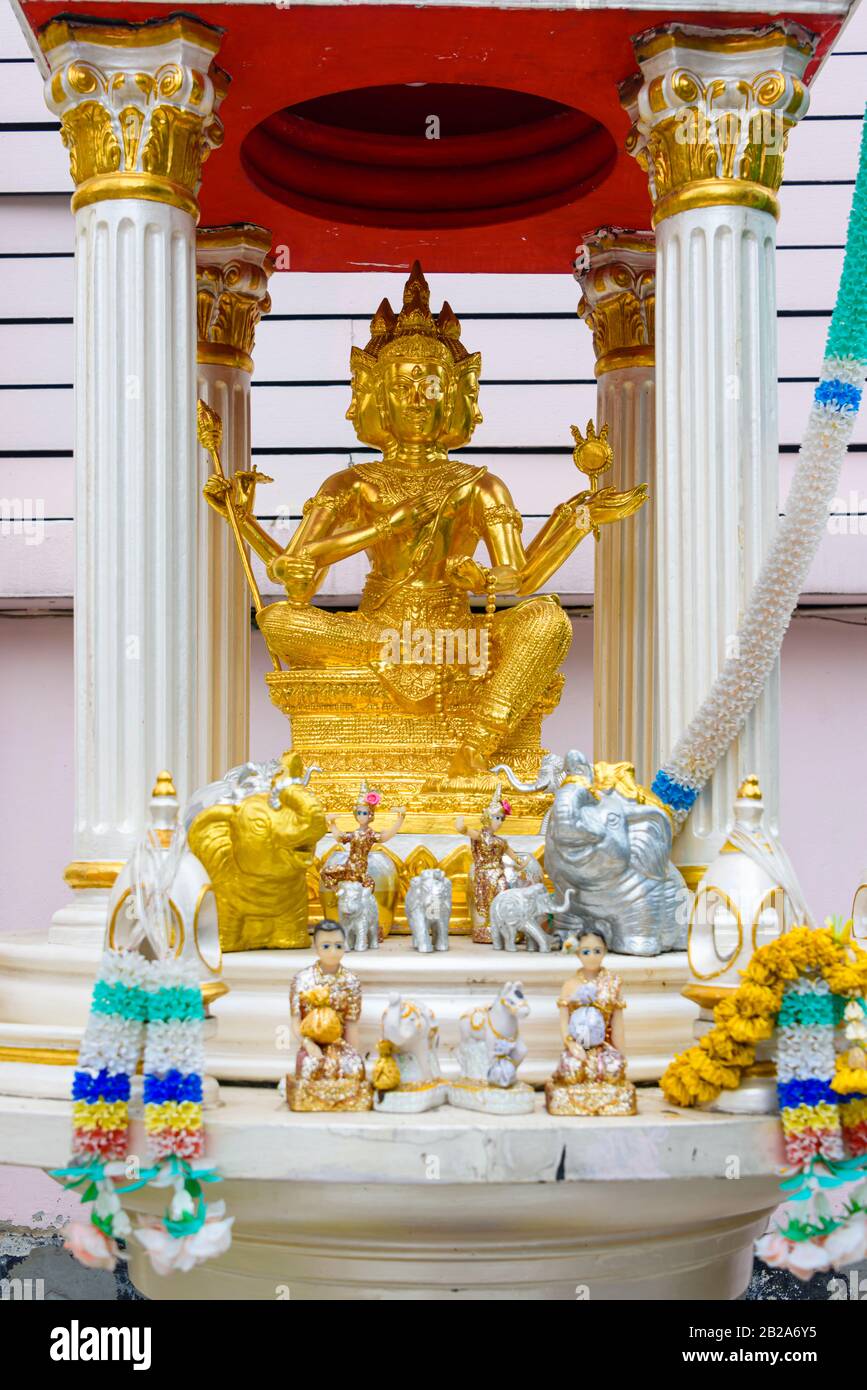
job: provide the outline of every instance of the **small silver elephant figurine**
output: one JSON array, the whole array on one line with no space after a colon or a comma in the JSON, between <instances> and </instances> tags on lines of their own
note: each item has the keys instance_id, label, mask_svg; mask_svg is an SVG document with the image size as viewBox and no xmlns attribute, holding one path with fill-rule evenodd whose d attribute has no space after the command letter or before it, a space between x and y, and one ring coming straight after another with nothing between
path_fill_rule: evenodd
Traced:
<instances>
[{"instance_id":1,"label":"small silver elephant figurine","mask_svg":"<svg viewBox=\"0 0 867 1390\"><path fill-rule=\"evenodd\" d=\"M339 922L346 932L347 946L349 950L361 951L378 948L380 941L379 918L376 900L372 891L365 884L348 879L339 885L337 893L338 913Z\"/></svg>"},{"instance_id":2,"label":"small silver elephant figurine","mask_svg":"<svg viewBox=\"0 0 867 1390\"><path fill-rule=\"evenodd\" d=\"M452 902L452 884L441 868L428 868L422 870L411 879L405 895L405 910L415 950L425 953L448 950L448 933Z\"/></svg>"},{"instance_id":3,"label":"small silver elephant figurine","mask_svg":"<svg viewBox=\"0 0 867 1390\"><path fill-rule=\"evenodd\" d=\"M558 904L541 883L528 886L508 888L495 895L488 912L493 949L517 950L517 933L523 933L528 950L547 952L560 944L559 937L553 936L541 926L543 919L565 911L568 906L569 894Z\"/></svg>"},{"instance_id":4,"label":"small silver elephant figurine","mask_svg":"<svg viewBox=\"0 0 867 1390\"><path fill-rule=\"evenodd\" d=\"M533 782L524 782L516 778L511 767L506 764L499 764L491 769L492 773L505 775L514 789L525 793L536 792L555 792L565 776L565 760L560 754L549 752L542 757L537 775Z\"/></svg>"},{"instance_id":5,"label":"small silver elephant figurine","mask_svg":"<svg viewBox=\"0 0 867 1390\"><path fill-rule=\"evenodd\" d=\"M565 756L551 752L547 753L542 757L536 777L533 782L524 782L516 778L513 771L509 765L501 764L493 768L491 772L504 774L514 789L524 793L555 793L566 778L582 777L591 783L593 776L593 769L579 749L568 750ZM551 814L550 807L542 818L541 832L545 833Z\"/></svg>"},{"instance_id":6,"label":"small silver elephant figurine","mask_svg":"<svg viewBox=\"0 0 867 1390\"><path fill-rule=\"evenodd\" d=\"M574 933L596 920L609 923L612 952L647 956L670 950L685 949L691 896L679 870L671 863L672 823L667 813L635 781L634 770L628 763L591 765L574 749L567 756L567 764L583 765L587 772L568 775L556 792L546 828L545 869L558 892L573 891L568 910L557 915L556 930L562 935Z\"/></svg>"}]
</instances>

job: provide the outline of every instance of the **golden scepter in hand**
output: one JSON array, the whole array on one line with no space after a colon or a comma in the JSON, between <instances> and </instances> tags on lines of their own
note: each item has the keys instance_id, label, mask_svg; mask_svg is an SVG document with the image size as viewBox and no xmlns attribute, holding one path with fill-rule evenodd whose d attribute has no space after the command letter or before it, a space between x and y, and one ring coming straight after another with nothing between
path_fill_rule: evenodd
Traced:
<instances>
[{"instance_id":1,"label":"golden scepter in hand","mask_svg":"<svg viewBox=\"0 0 867 1390\"><path fill-rule=\"evenodd\" d=\"M608 522L621 519L635 512L647 499L647 485L642 483L624 492L619 492L613 487L600 490L599 477L610 469L614 461L614 453L608 441L608 423L604 424L597 434L592 418L587 424L586 435L582 435L580 428L574 425L570 427L574 442L573 461L577 469L590 480L589 496L584 494L591 506L594 515L592 529L596 541L600 538L599 522Z\"/></svg>"},{"instance_id":2,"label":"golden scepter in hand","mask_svg":"<svg viewBox=\"0 0 867 1390\"><path fill-rule=\"evenodd\" d=\"M215 472L225 485L224 494L226 512L230 522L246 579L252 596L257 617L263 606L261 596L242 534L233 496L233 479L227 478L220 457L223 433L221 417L200 398L197 401L197 434L199 443L210 456ZM254 484L260 482L273 482L272 478L260 472L255 465L246 475ZM281 669L278 661L271 655L276 670Z\"/></svg>"}]
</instances>

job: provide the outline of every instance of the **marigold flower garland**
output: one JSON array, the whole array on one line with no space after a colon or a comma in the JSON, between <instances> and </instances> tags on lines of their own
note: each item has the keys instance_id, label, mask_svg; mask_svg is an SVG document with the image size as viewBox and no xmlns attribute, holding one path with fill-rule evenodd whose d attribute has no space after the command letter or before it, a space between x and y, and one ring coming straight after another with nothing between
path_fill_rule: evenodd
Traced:
<instances>
[{"instance_id":1,"label":"marigold flower garland","mask_svg":"<svg viewBox=\"0 0 867 1390\"><path fill-rule=\"evenodd\" d=\"M780 1185L788 1202L809 1202L805 1217L794 1218L756 1243L762 1259L807 1278L820 1270L850 1263L867 1255L867 1182L860 1182L841 1209L833 1211L825 1192L867 1176L867 1051L867 953L849 939L849 928L836 925L817 930L800 927L759 949L751 959L738 989L714 1010L714 1029L669 1065L660 1084L668 1100L682 1106L712 1102L723 1089L737 1088L743 1071L754 1062L756 1043L777 1033L777 1085L786 1155L791 1175ZM851 1047L843 1054L836 1048L841 1032Z\"/></svg>"},{"instance_id":2,"label":"marigold flower garland","mask_svg":"<svg viewBox=\"0 0 867 1390\"><path fill-rule=\"evenodd\" d=\"M737 656L726 660L708 694L652 784L652 790L671 809L676 829L684 823L699 793L742 728L765 687L768 675L777 657L808 572L825 530L831 502L838 488L841 468L859 409L867 363L867 123L865 119L842 274L826 344L825 356L797 467L776 536L757 580L736 639Z\"/></svg>"}]
</instances>

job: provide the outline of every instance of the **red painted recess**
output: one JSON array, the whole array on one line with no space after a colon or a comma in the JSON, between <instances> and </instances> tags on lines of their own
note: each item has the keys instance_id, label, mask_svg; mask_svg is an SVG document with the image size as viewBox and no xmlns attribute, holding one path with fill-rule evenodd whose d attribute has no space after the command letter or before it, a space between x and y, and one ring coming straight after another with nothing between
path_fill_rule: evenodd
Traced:
<instances>
[{"instance_id":1,"label":"red painted recess","mask_svg":"<svg viewBox=\"0 0 867 1390\"><path fill-rule=\"evenodd\" d=\"M270 116L245 137L240 154L247 175L257 187L289 206L334 221L386 228L451 228L489 225L516 220L579 200L607 177L617 161L617 147L610 133L589 115L546 99L500 88L450 84L364 88L315 99ZM438 139L425 136L426 128L440 131Z\"/></svg>"},{"instance_id":2,"label":"red painted recess","mask_svg":"<svg viewBox=\"0 0 867 1390\"><path fill-rule=\"evenodd\" d=\"M206 4L193 13L225 31L218 59L233 81L222 110L227 138L206 164L200 199L202 226L247 221L269 227L294 271L403 270L418 256L428 272L565 273L581 233L607 222L637 228L649 226L650 206L644 175L623 149L629 123L617 100L617 84L636 70L630 37L669 20L731 28L766 23L769 16L612 10L517 10L359 6L280 8L268 5ZM176 12L181 6L115 3L74 5L27 0L23 9L34 30L59 13L139 21ZM820 14L792 16L820 36L819 57L832 45L842 18ZM426 139L426 119L432 114L440 120L440 140Z\"/></svg>"}]
</instances>

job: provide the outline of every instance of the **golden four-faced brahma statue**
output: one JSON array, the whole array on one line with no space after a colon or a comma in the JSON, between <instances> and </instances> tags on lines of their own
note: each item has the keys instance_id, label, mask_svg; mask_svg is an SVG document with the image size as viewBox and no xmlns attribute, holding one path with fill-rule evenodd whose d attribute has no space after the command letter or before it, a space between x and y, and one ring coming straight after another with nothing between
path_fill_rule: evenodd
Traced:
<instances>
[{"instance_id":1,"label":"golden four-faced brahma statue","mask_svg":"<svg viewBox=\"0 0 867 1390\"><path fill-rule=\"evenodd\" d=\"M461 344L459 322L446 302L435 317L429 307L429 288L417 262L405 286L400 314L385 299L372 320L368 347L351 349L352 397L347 414L360 440L382 453L375 461L354 464L328 477L304 508L301 522L283 549L253 516L257 470L211 476L204 491L208 501L265 562L268 575L284 587L287 598L259 608L256 616L276 669L266 677L272 699L292 719L292 748L324 769L316 787L325 804L342 811L350 809L359 775L373 776L386 795L424 815L427 828L435 829L440 815L481 808L490 797L488 767L506 761L522 776L534 777L541 755L541 721L558 703L563 677L557 673L570 645L572 627L556 596L537 593L587 535L636 511L646 498L643 486L624 492L598 487L598 476L613 460L603 431L576 437L575 464L593 479L591 488L560 504L529 543L522 543L522 521L504 482L482 466L449 458L449 450L465 446L482 418L478 404L481 359ZM357 612L330 611L313 603L329 567L365 550L371 563ZM484 610L473 611L471 595L485 599ZM489 564L475 557L481 544Z\"/></svg>"}]
</instances>

